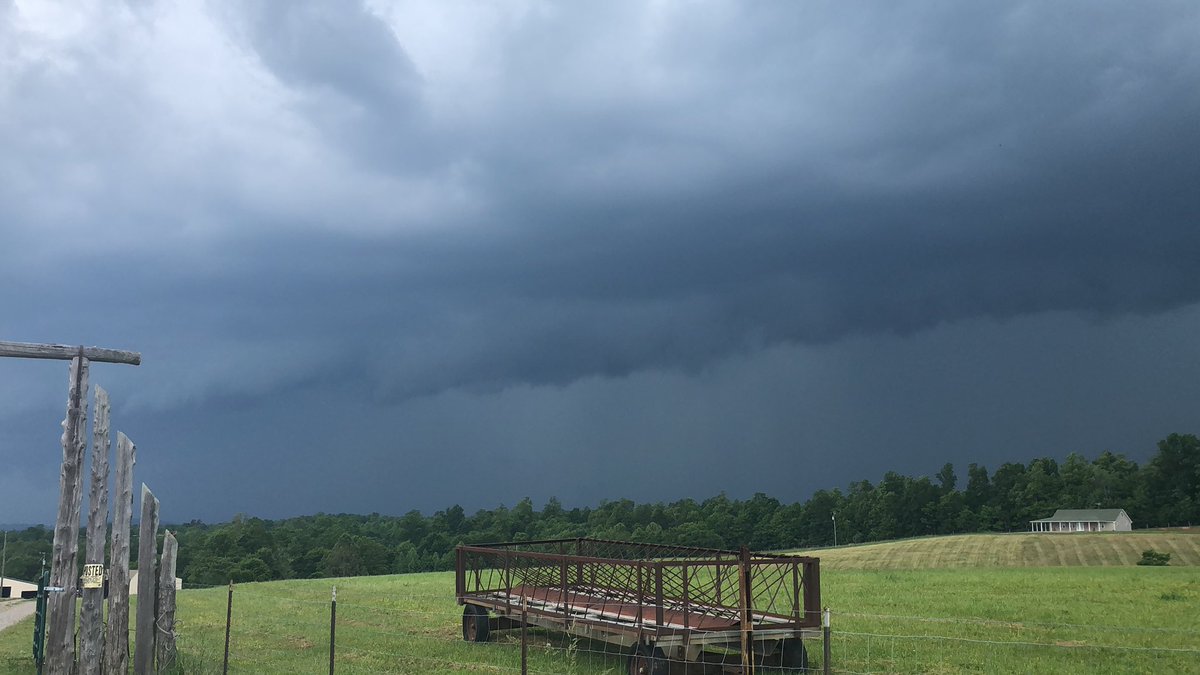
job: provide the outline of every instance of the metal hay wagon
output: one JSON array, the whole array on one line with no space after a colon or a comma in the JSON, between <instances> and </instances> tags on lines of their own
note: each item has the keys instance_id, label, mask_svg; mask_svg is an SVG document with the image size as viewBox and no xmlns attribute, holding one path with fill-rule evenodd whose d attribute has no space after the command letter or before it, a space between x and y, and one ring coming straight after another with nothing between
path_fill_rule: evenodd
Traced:
<instances>
[{"instance_id":1,"label":"metal hay wagon","mask_svg":"<svg viewBox=\"0 0 1200 675\"><path fill-rule=\"evenodd\" d=\"M820 559L701 548L654 545L581 538L458 546L456 550L456 596L463 609L463 636L466 641L486 641L491 630L536 626L621 646L627 654L628 673L666 673L666 661L734 663L806 669L808 656L801 640L820 636Z\"/></svg>"}]
</instances>

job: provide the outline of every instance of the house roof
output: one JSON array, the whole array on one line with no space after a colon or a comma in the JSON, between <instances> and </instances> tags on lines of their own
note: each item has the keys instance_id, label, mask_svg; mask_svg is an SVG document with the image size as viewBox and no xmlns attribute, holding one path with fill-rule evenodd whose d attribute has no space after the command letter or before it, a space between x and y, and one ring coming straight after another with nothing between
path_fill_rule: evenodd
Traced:
<instances>
[{"instance_id":1,"label":"house roof","mask_svg":"<svg viewBox=\"0 0 1200 675\"><path fill-rule=\"evenodd\" d=\"M1058 509L1052 517L1034 520L1029 522L1113 522L1117 520L1119 515L1125 513L1123 509Z\"/></svg>"}]
</instances>

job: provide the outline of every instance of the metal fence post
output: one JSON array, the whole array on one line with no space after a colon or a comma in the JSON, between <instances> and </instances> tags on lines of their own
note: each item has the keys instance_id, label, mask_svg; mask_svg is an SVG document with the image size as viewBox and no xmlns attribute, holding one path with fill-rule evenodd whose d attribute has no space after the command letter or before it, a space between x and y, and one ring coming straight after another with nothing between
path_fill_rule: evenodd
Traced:
<instances>
[{"instance_id":1,"label":"metal fence post","mask_svg":"<svg viewBox=\"0 0 1200 675\"><path fill-rule=\"evenodd\" d=\"M527 616L528 596L522 596L521 625L521 675L527 675Z\"/></svg>"},{"instance_id":2,"label":"metal fence post","mask_svg":"<svg viewBox=\"0 0 1200 675\"><path fill-rule=\"evenodd\" d=\"M825 675L831 674L831 631L830 610L827 606L823 612L823 671Z\"/></svg>"},{"instance_id":3,"label":"metal fence post","mask_svg":"<svg viewBox=\"0 0 1200 675\"><path fill-rule=\"evenodd\" d=\"M230 629L231 628L232 602L234 585L232 580L230 580L228 589L227 612L227 617L225 631L224 660L223 661L223 675L227 675L229 668Z\"/></svg>"},{"instance_id":4,"label":"metal fence post","mask_svg":"<svg viewBox=\"0 0 1200 675\"><path fill-rule=\"evenodd\" d=\"M42 675L45 656L46 613L47 603L47 588L49 581L49 573L45 568L45 561L43 556L42 569L39 579L36 600L36 614L33 641L33 655L38 675Z\"/></svg>"},{"instance_id":5,"label":"metal fence post","mask_svg":"<svg viewBox=\"0 0 1200 675\"><path fill-rule=\"evenodd\" d=\"M336 586L333 586L331 599L330 634L329 671L330 675L334 675L335 659L336 612Z\"/></svg>"}]
</instances>

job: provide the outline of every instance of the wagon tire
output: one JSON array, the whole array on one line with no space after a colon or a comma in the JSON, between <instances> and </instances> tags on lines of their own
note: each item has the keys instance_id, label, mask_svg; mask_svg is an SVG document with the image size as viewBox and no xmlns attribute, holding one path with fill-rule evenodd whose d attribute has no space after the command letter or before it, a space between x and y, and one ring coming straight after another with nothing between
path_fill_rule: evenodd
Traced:
<instances>
[{"instance_id":1,"label":"wagon tire","mask_svg":"<svg viewBox=\"0 0 1200 675\"><path fill-rule=\"evenodd\" d=\"M662 650L646 645L637 645L628 658L626 671L628 675L668 675L668 665Z\"/></svg>"},{"instance_id":2,"label":"wagon tire","mask_svg":"<svg viewBox=\"0 0 1200 675\"><path fill-rule=\"evenodd\" d=\"M463 639L468 642L487 642L489 635L489 617L486 609L478 605L466 604L464 607L462 623L463 631Z\"/></svg>"},{"instance_id":3,"label":"wagon tire","mask_svg":"<svg viewBox=\"0 0 1200 675\"><path fill-rule=\"evenodd\" d=\"M802 672L808 672L809 668L809 664L807 651L800 639L789 639L783 641L781 659L781 665L786 669Z\"/></svg>"}]
</instances>

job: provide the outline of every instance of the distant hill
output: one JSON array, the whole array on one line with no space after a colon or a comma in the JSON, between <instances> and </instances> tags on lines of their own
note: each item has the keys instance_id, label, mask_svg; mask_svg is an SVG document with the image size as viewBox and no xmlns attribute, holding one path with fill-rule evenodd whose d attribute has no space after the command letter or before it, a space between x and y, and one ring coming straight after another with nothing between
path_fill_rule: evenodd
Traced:
<instances>
[{"instance_id":1,"label":"distant hill","mask_svg":"<svg viewBox=\"0 0 1200 675\"><path fill-rule=\"evenodd\" d=\"M823 569L860 569L864 570L1002 567L1119 566L1133 566L1141 557L1142 551L1150 549L1171 554L1170 566L1200 566L1200 527L1189 530L1180 530L1115 533L1037 534L974 534L919 538L803 551L807 555L820 556Z\"/></svg>"}]
</instances>

